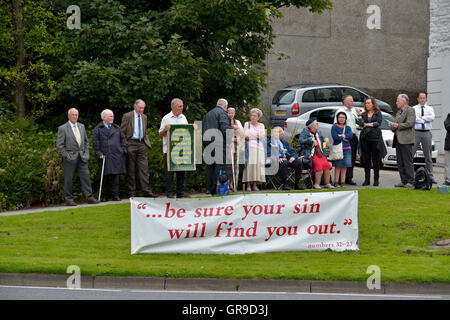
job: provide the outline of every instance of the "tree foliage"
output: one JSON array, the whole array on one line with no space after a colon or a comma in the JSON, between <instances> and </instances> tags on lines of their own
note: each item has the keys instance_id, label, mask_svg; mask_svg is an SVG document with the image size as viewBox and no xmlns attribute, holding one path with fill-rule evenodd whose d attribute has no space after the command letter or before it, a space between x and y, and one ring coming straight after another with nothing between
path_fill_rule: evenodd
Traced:
<instances>
[{"instance_id":1,"label":"tree foliage","mask_svg":"<svg viewBox=\"0 0 450 320\"><path fill-rule=\"evenodd\" d=\"M8 2L3 0L0 9L0 91L2 95L0 99L0 106L8 109L12 108L13 97L17 90L16 85L18 81L25 83L24 97L27 108L20 113L42 116L46 113L46 107L58 98L58 92L56 86L58 65L55 58L61 54L61 50L56 44L62 32L65 21L64 15L53 8L54 2L50 0L33 1L29 0L14 0ZM23 44L24 64L21 66L16 63L20 50L16 44L16 39L23 33ZM14 25L17 17L13 4L21 7L21 18L24 24L24 29L19 29Z\"/></svg>"},{"instance_id":2,"label":"tree foliage","mask_svg":"<svg viewBox=\"0 0 450 320\"><path fill-rule=\"evenodd\" d=\"M75 3L81 8L81 29L67 29L63 18L68 19L65 10L71 3L67 0L12 0L0 8L0 59L0 77L5 100L9 100L14 91L14 81L19 78L25 80L28 111L49 110L50 104L59 108L56 113L64 113L69 106L79 107L81 114L95 114L105 108L126 111L138 97L148 104L147 112L161 115L168 111L170 100L176 96L184 100L190 120L200 119L206 109L210 109L220 97L224 97L233 105L243 107L258 104L260 92L265 85L264 61L273 43L272 19L281 16L279 8L285 6L307 7L311 11L320 13L332 7L331 0L289 0L283 1L243 0L82 0ZM26 58L27 64L25 70L18 70L15 63L18 52L14 44L14 15L10 9L10 3L19 1L24 7Z\"/></svg>"}]
</instances>

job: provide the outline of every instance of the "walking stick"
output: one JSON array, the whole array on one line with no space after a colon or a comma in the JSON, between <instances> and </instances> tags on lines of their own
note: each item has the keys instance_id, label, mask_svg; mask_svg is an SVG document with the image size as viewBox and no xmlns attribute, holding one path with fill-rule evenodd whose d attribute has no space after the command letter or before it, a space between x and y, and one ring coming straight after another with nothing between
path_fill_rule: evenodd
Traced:
<instances>
[{"instance_id":1,"label":"walking stick","mask_svg":"<svg viewBox=\"0 0 450 320\"><path fill-rule=\"evenodd\" d=\"M103 176L104 171L105 159L107 157L103 156L103 161L101 175L100 185L99 194L98 200L101 201L101 192L102 188Z\"/></svg>"},{"instance_id":2,"label":"walking stick","mask_svg":"<svg viewBox=\"0 0 450 320\"><path fill-rule=\"evenodd\" d=\"M233 148L230 148L231 157L232 167L233 183L233 187L235 193L237 189L236 184L235 178L234 161Z\"/></svg>"}]
</instances>

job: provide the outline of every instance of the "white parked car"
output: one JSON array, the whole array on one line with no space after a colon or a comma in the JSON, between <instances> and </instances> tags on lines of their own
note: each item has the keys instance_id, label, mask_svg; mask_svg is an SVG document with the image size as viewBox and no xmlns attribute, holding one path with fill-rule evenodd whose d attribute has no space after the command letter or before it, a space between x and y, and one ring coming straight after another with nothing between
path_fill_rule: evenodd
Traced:
<instances>
[{"instance_id":1,"label":"white parked car","mask_svg":"<svg viewBox=\"0 0 450 320\"><path fill-rule=\"evenodd\" d=\"M305 126L307 120L312 117L316 117L319 124L319 129L325 138L326 136L332 144L331 128L336 121L336 112L344 107L340 106L329 106L315 109L305 113L297 117L291 117L286 120L284 125L285 137L289 142L290 140L292 146L297 146L299 137L301 132ZM381 127L383 138L386 146L387 154L382 160L382 165L396 166L396 150L392 146L394 134L388 125L387 121L395 122L395 118L391 115L382 111L383 121ZM414 157L414 165L422 165L425 163L423 153L420 145ZM433 163L436 163L438 153L435 147L434 141L432 141L432 159ZM362 128L358 128L356 134L359 137ZM356 119L357 115L355 109L354 108L353 113ZM359 161L359 153L358 151L356 160Z\"/></svg>"}]
</instances>

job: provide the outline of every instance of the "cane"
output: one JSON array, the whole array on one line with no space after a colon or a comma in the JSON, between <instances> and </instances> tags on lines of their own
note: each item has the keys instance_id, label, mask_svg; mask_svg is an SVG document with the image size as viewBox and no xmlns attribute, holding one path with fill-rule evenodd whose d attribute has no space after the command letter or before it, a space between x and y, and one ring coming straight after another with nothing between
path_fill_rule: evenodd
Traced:
<instances>
[{"instance_id":1,"label":"cane","mask_svg":"<svg viewBox=\"0 0 450 320\"><path fill-rule=\"evenodd\" d=\"M232 167L233 183L233 187L235 193L237 189L235 177L234 158L233 151L233 147L230 148L231 158Z\"/></svg>"},{"instance_id":2,"label":"cane","mask_svg":"<svg viewBox=\"0 0 450 320\"><path fill-rule=\"evenodd\" d=\"M103 161L101 174L100 187L99 191L99 195L98 199L101 201L101 192L102 188L103 176L104 171L105 159L107 157L103 156Z\"/></svg>"}]
</instances>

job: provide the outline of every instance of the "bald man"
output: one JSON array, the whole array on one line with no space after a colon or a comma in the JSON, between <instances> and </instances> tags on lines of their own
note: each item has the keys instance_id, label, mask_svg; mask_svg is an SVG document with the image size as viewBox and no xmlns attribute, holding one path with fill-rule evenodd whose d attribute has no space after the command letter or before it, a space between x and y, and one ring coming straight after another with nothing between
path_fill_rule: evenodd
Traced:
<instances>
[{"instance_id":1,"label":"bald man","mask_svg":"<svg viewBox=\"0 0 450 320\"><path fill-rule=\"evenodd\" d=\"M72 107L68 112L68 117L69 121L62 125L58 129L57 144L57 148L62 157L64 165L64 194L66 205L70 206L74 206L78 205L74 201L72 189L72 182L75 171L77 171L80 179L82 190L89 204L97 204L99 201L93 197L88 166L89 154L89 144L84 125L78 122L79 111Z\"/></svg>"}]
</instances>

